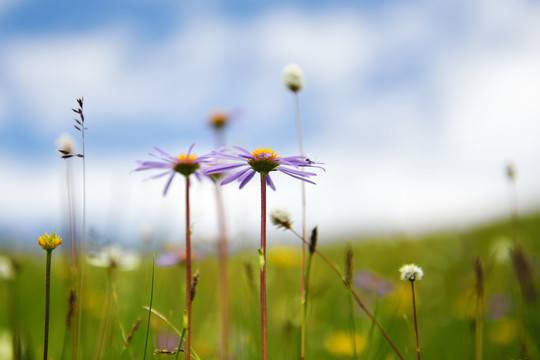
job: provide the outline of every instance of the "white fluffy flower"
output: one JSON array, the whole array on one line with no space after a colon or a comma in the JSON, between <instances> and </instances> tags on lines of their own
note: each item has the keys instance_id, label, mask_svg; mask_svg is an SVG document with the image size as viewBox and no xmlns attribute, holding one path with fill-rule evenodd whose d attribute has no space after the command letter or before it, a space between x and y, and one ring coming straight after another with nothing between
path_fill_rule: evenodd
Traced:
<instances>
[{"instance_id":1,"label":"white fluffy flower","mask_svg":"<svg viewBox=\"0 0 540 360\"><path fill-rule=\"evenodd\" d=\"M296 92L303 88L303 73L301 69L298 65L294 64L290 64L285 66L283 70L283 77L285 86L291 90L291 91Z\"/></svg>"},{"instance_id":2,"label":"white fluffy flower","mask_svg":"<svg viewBox=\"0 0 540 360\"><path fill-rule=\"evenodd\" d=\"M122 249L114 245L105 246L100 252L87 256L87 262L93 266L111 268L117 268L121 270L133 270L140 265L141 259L139 255L132 251Z\"/></svg>"},{"instance_id":3,"label":"white fluffy flower","mask_svg":"<svg viewBox=\"0 0 540 360\"><path fill-rule=\"evenodd\" d=\"M270 218L273 224L278 227L283 227L289 229L290 229L292 221L291 218L291 213L284 207L276 207L271 210L270 214Z\"/></svg>"},{"instance_id":4,"label":"white fluffy flower","mask_svg":"<svg viewBox=\"0 0 540 360\"><path fill-rule=\"evenodd\" d=\"M65 151L66 152L70 154L74 153L75 149L75 142L73 138L69 135L67 134L63 134L56 139L56 144L59 150Z\"/></svg>"},{"instance_id":5,"label":"white fluffy flower","mask_svg":"<svg viewBox=\"0 0 540 360\"><path fill-rule=\"evenodd\" d=\"M422 268L414 264L406 264L408 265L404 265L398 270L401 274L401 279L404 280L408 280L412 281L417 280L415 279L421 280L424 274Z\"/></svg>"},{"instance_id":6,"label":"white fluffy flower","mask_svg":"<svg viewBox=\"0 0 540 360\"><path fill-rule=\"evenodd\" d=\"M0 255L0 279L4 279L8 280L13 278L15 273L15 271L13 263L11 259L6 256L2 255Z\"/></svg>"}]
</instances>

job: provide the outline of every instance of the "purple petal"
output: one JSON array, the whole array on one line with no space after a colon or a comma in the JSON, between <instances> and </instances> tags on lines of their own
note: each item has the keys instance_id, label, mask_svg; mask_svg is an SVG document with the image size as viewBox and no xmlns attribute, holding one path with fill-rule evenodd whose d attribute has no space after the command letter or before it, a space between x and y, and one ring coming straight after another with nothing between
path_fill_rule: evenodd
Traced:
<instances>
[{"instance_id":1,"label":"purple petal","mask_svg":"<svg viewBox=\"0 0 540 360\"><path fill-rule=\"evenodd\" d=\"M163 193L163 196L165 196L170 186L174 176L177 173L173 172L167 182Z\"/></svg>"},{"instance_id":2,"label":"purple petal","mask_svg":"<svg viewBox=\"0 0 540 360\"><path fill-rule=\"evenodd\" d=\"M239 189L241 189L252 179L256 172L253 169L249 168L247 169L252 171L243 179L239 187Z\"/></svg>"},{"instance_id":3,"label":"purple petal","mask_svg":"<svg viewBox=\"0 0 540 360\"><path fill-rule=\"evenodd\" d=\"M301 176L316 176L316 174L299 170L289 168L285 168L277 166L279 167L277 169L282 171L284 170L293 174Z\"/></svg>"},{"instance_id":4,"label":"purple petal","mask_svg":"<svg viewBox=\"0 0 540 360\"><path fill-rule=\"evenodd\" d=\"M209 168L205 171L208 174L213 174L225 172L239 167L245 166L248 164L243 163L237 164L239 163L235 164L230 164L216 165Z\"/></svg>"},{"instance_id":5,"label":"purple petal","mask_svg":"<svg viewBox=\"0 0 540 360\"><path fill-rule=\"evenodd\" d=\"M270 186L271 189L275 191L276 189L274 184L270 176L271 175L267 175L266 179L267 181L267 185Z\"/></svg>"},{"instance_id":6,"label":"purple petal","mask_svg":"<svg viewBox=\"0 0 540 360\"><path fill-rule=\"evenodd\" d=\"M231 175L224 179L221 183L221 185L225 185L237 179L243 175L250 170L252 170L251 168L248 168L241 170Z\"/></svg>"},{"instance_id":7,"label":"purple petal","mask_svg":"<svg viewBox=\"0 0 540 360\"><path fill-rule=\"evenodd\" d=\"M253 155L247 150L243 148L238 146L235 146L233 147L239 150L245 154L247 156L252 159L254 159Z\"/></svg>"},{"instance_id":8,"label":"purple petal","mask_svg":"<svg viewBox=\"0 0 540 360\"><path fill-rule=\"evenodd\" d=\"M282 169L277 169L280 171L294 178L310 183L316 185L316 183L306 178L289 173L286 170Z\"/></svg>"},{"instance_id":9,"label":"purple petal","mask_svg":"<svg viewBox=\"0 0 540 360\"><path fill-rule=\"evenodd\" d=\"M192 150L195 145L195 143L193 143L190 147L186 155L186 159L189 159L190 154Z\"/></svg>"}]
</instances>

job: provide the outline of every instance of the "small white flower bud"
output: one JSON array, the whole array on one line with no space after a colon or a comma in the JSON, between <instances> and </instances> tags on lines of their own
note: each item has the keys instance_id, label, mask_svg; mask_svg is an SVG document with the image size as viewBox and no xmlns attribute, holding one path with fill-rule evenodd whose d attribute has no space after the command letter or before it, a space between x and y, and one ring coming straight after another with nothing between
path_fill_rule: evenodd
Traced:
<instances>
[{"instance_id":1,"label":"small white flower bud","mask_svg":"<svg viewBox=\"0 0 540 360\"><path fill-rule=\"evenodd\" d=\"M61 136L56 139L56 144L58 147L58 149L66 152L69 154L73 154L75 150L75 142L73 138L70 135L66 134L62 134Z\"/></svg>"},{"instance_id":2,"label":"small white flower bud","mask_svg":"<svg viewBox=\"0 0 540 360\"><path fill-rule=\"evenodd\" d=\"M285 66L283 70L283 77L285 86L294 92L297 92L303 88L303 73L301 69L298 65L294 64L290 64Z\"/></svg>"},{"instance_id":3,"label":"small white flower bud","mask_svg":"<svg viewBox=\"0 0 540 360\"><path fill-rule=\"evenodd\" d=\"M398 270L401 274L401 279L404 280L408 280L412 281L417 280L415 279L421 280L424 274L422 268L421 268L414 264L406 264L408 265L404 265Z\"/></svg>"},{"instance_id":4,"label":"small white flower bud","mask_svg":"<svg viewBox=\"0 0 540 360\"><path fill-rule=\"evenodd\" d=\"M270 217L273 224L278 227L282 227L290 230L292 221L291 218L291 214L286 208L282 207L275 207L270 213Z\"/></svg>"}]
</instances>

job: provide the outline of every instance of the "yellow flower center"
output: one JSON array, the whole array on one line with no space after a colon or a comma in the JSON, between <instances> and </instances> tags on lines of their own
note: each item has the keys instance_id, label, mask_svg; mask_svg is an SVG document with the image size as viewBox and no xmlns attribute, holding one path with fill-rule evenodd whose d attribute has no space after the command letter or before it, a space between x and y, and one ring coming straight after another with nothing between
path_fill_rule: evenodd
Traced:
<instances>
[{"instance_id":1,"label":"yellow flower center","mask_svg":"<svg viewBox=\"0 0 540 360\"><path fill-rule=\"evenodd\" d=\"M273 160L280 157L275 151L267 147L263 148L259 147L259 148L252 151L252 155L257 159L260 160L265 159L269 160Z\"/></svg>"},{"instance_id":2,"label":"yellow flower center","mask_svg":"<svg viewBox=\"0 0 540 360\"><path fill-rule=\"evenodd\" d=\"M263 149L260 147L250 152L255 159L248 160L248 164L256 171L263 174L267 174L272 171L275 171L279 163L275 160L279 157L277 153L267 147Z\"/></svg>"},{"instance_id":3,"label":"yellow flower center","mask_svg":"<svg viewBox=\"0 0 540 360\"><path fill-rule=\"evenodd\" d=\"M186 154L182 154L177 157L176 165L174 166L174 170L179 173L185 176L188 176L195 172L199 167L199 164L193 162L197 159L197 155L189 155L189 158Z\"/></svg>"},{"instance_id":4,"label":"yellow flower center","mask_svg":"<svg viewBox=\"0 0 540 360\"><path fill-rule=\"evenodd\" d=\"M177 157L178 161L178 163L190 164L194 163L192 162L197 159L197 156L195 155L189 155L189 158L186 154L182 154Z\"/></svg>"}]
</instances>

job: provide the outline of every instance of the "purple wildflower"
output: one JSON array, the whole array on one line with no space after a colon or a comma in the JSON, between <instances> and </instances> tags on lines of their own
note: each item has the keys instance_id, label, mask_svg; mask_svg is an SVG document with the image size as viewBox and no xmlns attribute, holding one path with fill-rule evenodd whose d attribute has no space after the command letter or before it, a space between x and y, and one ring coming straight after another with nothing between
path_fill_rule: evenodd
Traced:
<instances>
[{"instance_id":1,"label":"purple wildflower","mask_svg":"<svg viewBox=\"0 0 540 360\"><path fill-rule=\"evenodd\" d=\"M256 172L266 175L266 181L268 186L275 190L275 186L270 176L270 172L275 171L279 171L292 177L315 185L315 183L307 178L316 175L315 173L298 170L299 168L308 167L324 168L314 165L320 163L315 163L303 156L297 156L281 157L275 152L268 147L255 149L254 151L250 152L243 148L235 146L240 152L239 154L230 154L223 147L210 153L210 156L217 160L232 160L236 162L212 166L205 171L207 175L217 174L233 170L237 170L225 178L221 183L223 185L230 183L237 179L240 183L239 189L242 188L252 179Z\"/></svg>"},{"instance_id":2,"label":"purple wildflower","mask_svg":"<svg viewBox=\"0 0 540 360\"><path fill-rule=\"evenodd\" d=\"M190 152L196 144L192 144L186 154L181 154L176 158L171 156L162 150L156 147L153 148L160 154L156 155L151 153L149 155L157 158L161 161L136 161L140 166L133 171L151 170L156 169L166 171L150 178L158 178L169 175L163 194L165 196L176 173L180 174L187 177L193 174L200 180L204 173L201 168L201 164L209 161L209 156L206 155L198 157Z\"/></svg>"}]
</instances>

